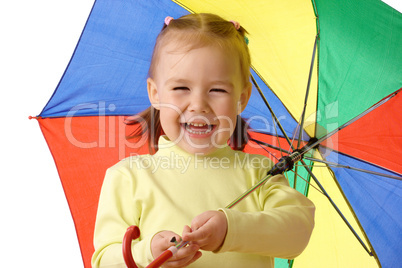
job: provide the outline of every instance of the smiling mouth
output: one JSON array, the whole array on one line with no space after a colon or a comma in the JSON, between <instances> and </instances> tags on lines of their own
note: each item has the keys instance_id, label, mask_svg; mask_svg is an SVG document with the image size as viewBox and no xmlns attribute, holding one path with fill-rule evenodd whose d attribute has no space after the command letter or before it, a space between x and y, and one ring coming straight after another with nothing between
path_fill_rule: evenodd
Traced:
<instances>
[{"instance_id":1,"label":"smiling mouth","mask_svg":"<svg viewBox=\"0 0 402 268\"><path fill-rule=\"evenodd\" d=\"M186 131L192 134L201 135L207 134L211 132L214 128L216 126L212 125L203 123L183 123L183 125Z\"/></svg>"}]
</instances>

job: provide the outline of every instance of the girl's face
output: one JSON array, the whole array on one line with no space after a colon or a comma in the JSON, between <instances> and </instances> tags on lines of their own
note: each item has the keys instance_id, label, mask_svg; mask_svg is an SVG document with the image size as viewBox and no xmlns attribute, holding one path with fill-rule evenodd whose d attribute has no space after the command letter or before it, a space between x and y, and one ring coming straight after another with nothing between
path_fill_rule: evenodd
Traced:
<instances>
[{"instance_id":1,"label":"girl's face","mask_svg":"<svg viewBox=\"0 0 402 268\"><path fill-rule=\"evenodd\" d=\"M243 111L251 94L251 84L242 82L239 59L220 48L213 46L207 46L193 49L189 51L178 51L177 44L171 44L163 47L156 67L154 79L148 78L148 91L150 100L153 106L160 111L160 120L163 129L168 138L189 153L197 153L208 154L225 145L232 134L235 127L237 115Z\"/></svg>"}]
</instances>

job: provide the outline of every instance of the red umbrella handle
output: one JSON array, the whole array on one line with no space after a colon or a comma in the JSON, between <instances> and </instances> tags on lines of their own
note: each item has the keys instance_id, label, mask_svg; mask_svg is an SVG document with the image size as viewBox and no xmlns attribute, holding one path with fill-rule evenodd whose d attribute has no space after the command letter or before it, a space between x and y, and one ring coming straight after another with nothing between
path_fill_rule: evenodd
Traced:
<instances>
[{"instance_id":1,"label":"red umbrella handle","mask_svg":"<svg viewBox=\"0 0 402 268\"><path fill-rule=\"evenodd\" d=\"M137 239L140 235L140 231L138 227L133 225L128 228L124 236L123 241L122 247L124 260L128 268L138 268L133 258L131 248L132 240Z\"/></svg>"},{"instance_id":2,"label":"red umbrella handle","mask_svg":"<svg viewBox=\"0 0 402 268\"><path fill-rule=\"evenodd\" d=\"M123 241L122 248L124 261L125 261L127 268L138 268L133 258L131 248L132 240L137 239L140 235L140 231L138 227L133 225L128 228L124 236ZM166 250L157 258L150 264L145 268L157 268L159 267L175 254L178 250L178 248L174 246L173 246ZM185 246L188 242L182 242L181 246Z\"/></svg>"}]
</instances>

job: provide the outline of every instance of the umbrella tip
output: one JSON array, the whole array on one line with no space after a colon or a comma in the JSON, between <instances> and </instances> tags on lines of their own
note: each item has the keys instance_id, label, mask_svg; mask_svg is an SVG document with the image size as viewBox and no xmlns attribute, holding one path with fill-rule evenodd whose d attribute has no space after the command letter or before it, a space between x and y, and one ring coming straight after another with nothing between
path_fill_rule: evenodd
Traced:
<instances>
[{"instance_id":1,"label":"umbrella tip","mask_svg":"<svg viewBox=\"0 0 402 268\"><path fill-rule=\"evenodd\" d=\"M29 116L28 119L30 120L34 119L38 119L38 117L36 116Z\"/></svg>"}]
</instances>

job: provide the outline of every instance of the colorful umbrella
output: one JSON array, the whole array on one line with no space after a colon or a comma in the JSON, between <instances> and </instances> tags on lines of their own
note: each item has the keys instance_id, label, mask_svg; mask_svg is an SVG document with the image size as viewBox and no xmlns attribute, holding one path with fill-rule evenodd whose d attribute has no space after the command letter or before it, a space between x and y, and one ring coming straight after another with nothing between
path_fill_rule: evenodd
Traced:
<instances>
[{"instance_id":1,"label":"colorful umbrella","mask_svg":"<svg viewBox=\"0 0 402 268\"><path fill-rule=\"evenodd\" d=\"M90 259L93 252L92 237L99 194L106 168L128 155L148 152L144 139L136 143L128 141L124 138L132 129L124 123L126 117L138 113L149 106L145 88L150 57L154 42L166 16L178 17L191 12L209 12L216 13L227 19L235 19L248 30L255 83L250 103L242 116L249 119L252 140L245 151L269 155L274 161L309 142L315 145L297 166L286 174L291 185L313 200L317 206L316 225L311 241L304 253L293 261L276 259L276 267L396 267L401 259L402 249L398 244L402 236L402 164L402 115L401 111L402 63L400 48L402 36L402 14L378 0L248 1L117 1L97 0L94 5L73 56L57 88L42 112L36 117L56 163L76 227L85 266L90 268Z\"/></svg>"}]
</instances>

